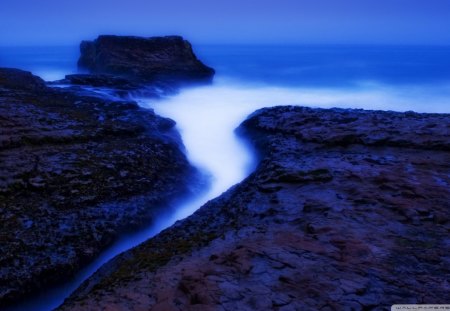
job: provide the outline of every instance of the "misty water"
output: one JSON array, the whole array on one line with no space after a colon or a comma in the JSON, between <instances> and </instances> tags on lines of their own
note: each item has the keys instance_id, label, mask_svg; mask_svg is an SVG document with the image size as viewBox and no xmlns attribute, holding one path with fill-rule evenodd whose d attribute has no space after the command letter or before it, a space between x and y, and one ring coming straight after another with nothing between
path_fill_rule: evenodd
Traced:
<instances>
[{"instance_id":1,"label":"misty water","mask_svg":"<svg viewBox=\"0 0 450 311\"><path fill-rule=\"evenodd\" d=\"M257 109L279 105L297 105L326 108L331 107L374 109L402 111L413 110L419 112L450 112L450 72L449 47L348 47L315 46L311 47L223 46L201 46L196 49L200 58L218 71L213 84L182 89L179 93L159 100L141 98L137 100L142 107L154 109L157 114L175 120L184 143L189 162L210 177L210 183L196 196L184 200L168 213L163 214L141 231L122 236L118 242L104 252L92 263L65 284L51 288L11 310L49 310L57 306L87 278L105 263L118 254L145 241L173 223L190 215L206 202L218 196L235 184L241 181L254 169L256 162L252 149L236 136L234 131L245 118ZM16 67L30 70L47 80L62 79L64 74L76 72L77 49L72 47L55 48L16 48L0 49L0 66Z\"/></svg>"}]
</instances>

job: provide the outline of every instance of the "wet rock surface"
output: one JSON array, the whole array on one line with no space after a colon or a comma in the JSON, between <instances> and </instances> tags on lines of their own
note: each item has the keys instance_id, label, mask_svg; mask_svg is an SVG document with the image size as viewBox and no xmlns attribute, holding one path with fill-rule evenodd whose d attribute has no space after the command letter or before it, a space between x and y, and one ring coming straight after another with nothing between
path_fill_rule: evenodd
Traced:
<instances>
[{"instance_id":1,"label":"wet rock surface","mask_svg":"<svg viewBox=\"0 0 450 311\"><path fill-rule=\"evenodd\" d=\"M450 213L450 115L405 113L336 109L326 110L295 107L276 107L257 111L242 124L239 131L253 143L260 154L261 162L253 174L218 198L208 203L190 217L178 223L147 242L115 258L81 286L58 310L385 310L395 303L448 303L450 271Z\"/></svg>"},{"instance_id":2,"label":"wet rock surface","mask_svg":"<svg viewBox=\"0 0 450 311\"><path fill-rule=\"evenodd\" d=\"M67 278L96 256L122 232L134 229L151 221L153 215L169 201L187 191L187 184L195 181L195 171L186 160L180 139L174 128L174 121L155 115L153 111L139 108L136 102L105 98L81 89L59 89L47 87L43 80L24 71L0 68L0 304L0 308L54 282Z\"/></svg>"},{"instance_id":3,"label":"wet rock surface","mask_svg":"<svg viewBox=\"0 0 450 311\"><path fill-rule=\"evenodd\" d=\"M178 36L155 37L147 38L139 37L121 36L103 35L92 41L83 41L80 46L81 56L78 62L79 67L96 74L107 74L118 75L130 79L145 82L164 79L172 81L179 80L210 81L214 74L214 70L208 67L198 60L192 49L191 43Z\"/></svg>"}]
</instances>

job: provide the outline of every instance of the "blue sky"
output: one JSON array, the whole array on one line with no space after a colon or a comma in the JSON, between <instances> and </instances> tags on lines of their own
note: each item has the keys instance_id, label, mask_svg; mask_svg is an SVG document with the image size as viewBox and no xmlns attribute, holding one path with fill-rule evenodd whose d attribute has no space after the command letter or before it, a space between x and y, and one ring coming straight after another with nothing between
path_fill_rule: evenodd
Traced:
<instances>
[{"instance_id":1,"label":"blue sky","mask_svg":"<svg viewBox=\"0 0 450 311\"><path fill-rule=\"evenodd\" d=\"M156 35L181 34L195 43L241 43L260 44L281 43L286 44L309 43L371 43L400 44L450 44L450 0L225 0L59 0L0 0L0 45L69 44L75 44L82 39L91 39L102 33L115 34L130 34L148 36Z\"/></svg>"}]
</instances>

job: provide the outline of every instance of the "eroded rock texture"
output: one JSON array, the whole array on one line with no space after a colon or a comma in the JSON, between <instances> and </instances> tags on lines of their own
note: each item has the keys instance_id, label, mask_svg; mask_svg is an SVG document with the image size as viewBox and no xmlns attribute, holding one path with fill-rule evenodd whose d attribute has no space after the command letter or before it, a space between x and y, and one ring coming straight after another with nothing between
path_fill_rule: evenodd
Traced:
<instances>
[{"instance_id":1,"label":"eroded rock texture","mask_svg":"<svg viewBox=\"0 0 450 311\"><path fill-rule=\"evenodd\" d=\"M254 143L260 153L261 161L256 171L243 182L204 206L192 216L168 229L144 244L120 256L105 266L66 301L60 310L383 310L395 303L447 303L450 290L450 218L450 115L442 115L333 109L325 110L296 107L277 107L258 111L242 124L240 131Z\"/></svg>"},{"instance_id":2,"label":"eroded rock texture","mask_svg":"<svg viewBox=\"0 0 450 311\"><path fill-rule=\"evenodd\" d=\"M135 102L102 99L85 91L77 93L73 90L48 88L40 78L19 70L2 68L0 72L0 299L0 307L48 284L68 277L110 244L119 233L149 222L158 207L186 191L188 181L193 182L194 171L188 163L182 151L182 146L172 120L159 117L150 110L141 109Z\"/></svg>"}]
</instances>

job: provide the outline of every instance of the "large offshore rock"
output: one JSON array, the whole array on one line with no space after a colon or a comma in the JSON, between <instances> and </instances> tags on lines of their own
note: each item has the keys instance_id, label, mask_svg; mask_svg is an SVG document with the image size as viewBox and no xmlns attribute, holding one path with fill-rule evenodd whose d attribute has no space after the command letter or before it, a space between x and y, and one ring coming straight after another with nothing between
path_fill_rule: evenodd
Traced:
<instances>
[{"instance_id":1,"label":"large offshore rock","mask_svg":"<svg viewBox=\"0 0 450 311\"><path fill-rule=\"evenodd\" d=\"M81 286L59 310L384 310L397 303L448 303L450 271L450 114L427 114L335 109L326 110L295 107L276 107L258 111L241 125L240 132L256 146L261 160L256 171L244 181L216 199L208 203L190 217L178 223L147 242L115 258Z\"/></svg>"},{"instance_id":2,"label":"large offshore rock","mask_svg":"<svg viewBox=\"0 0 450 311\"><path fill-rule=\"evenodd\" d=\"M9 302L21 299L29 293L57 281L67 278L96 256L122 232L149 222L163 205L186 191L188 182L195 182L195 171L189 164L182 150L180 139L174 128L175 121L157 116L151 110L141 109L135 102L108 100L85 91L78 93L73 90L48 88L42 80L28 72L0 67L0 308Z\"/></svg>"},{"instance_id":3,"label":"large offshore rock","mask_svg":"<svg viewBox=\"0 0 450 311\"><path fill-rule=\"evenodd\" d=\"M208 67L198 60L192 49L191 43L178 36L156 37L147 38L126 36L101 35L95 41L83 41L80 46L81 54L78 64L80 68L85 69L93 73L118 75L140 81L152 81L156 79L181 80L192 80L207 81L211 80L214 74L214 70Z\"/></svg>"}]
</instances>

